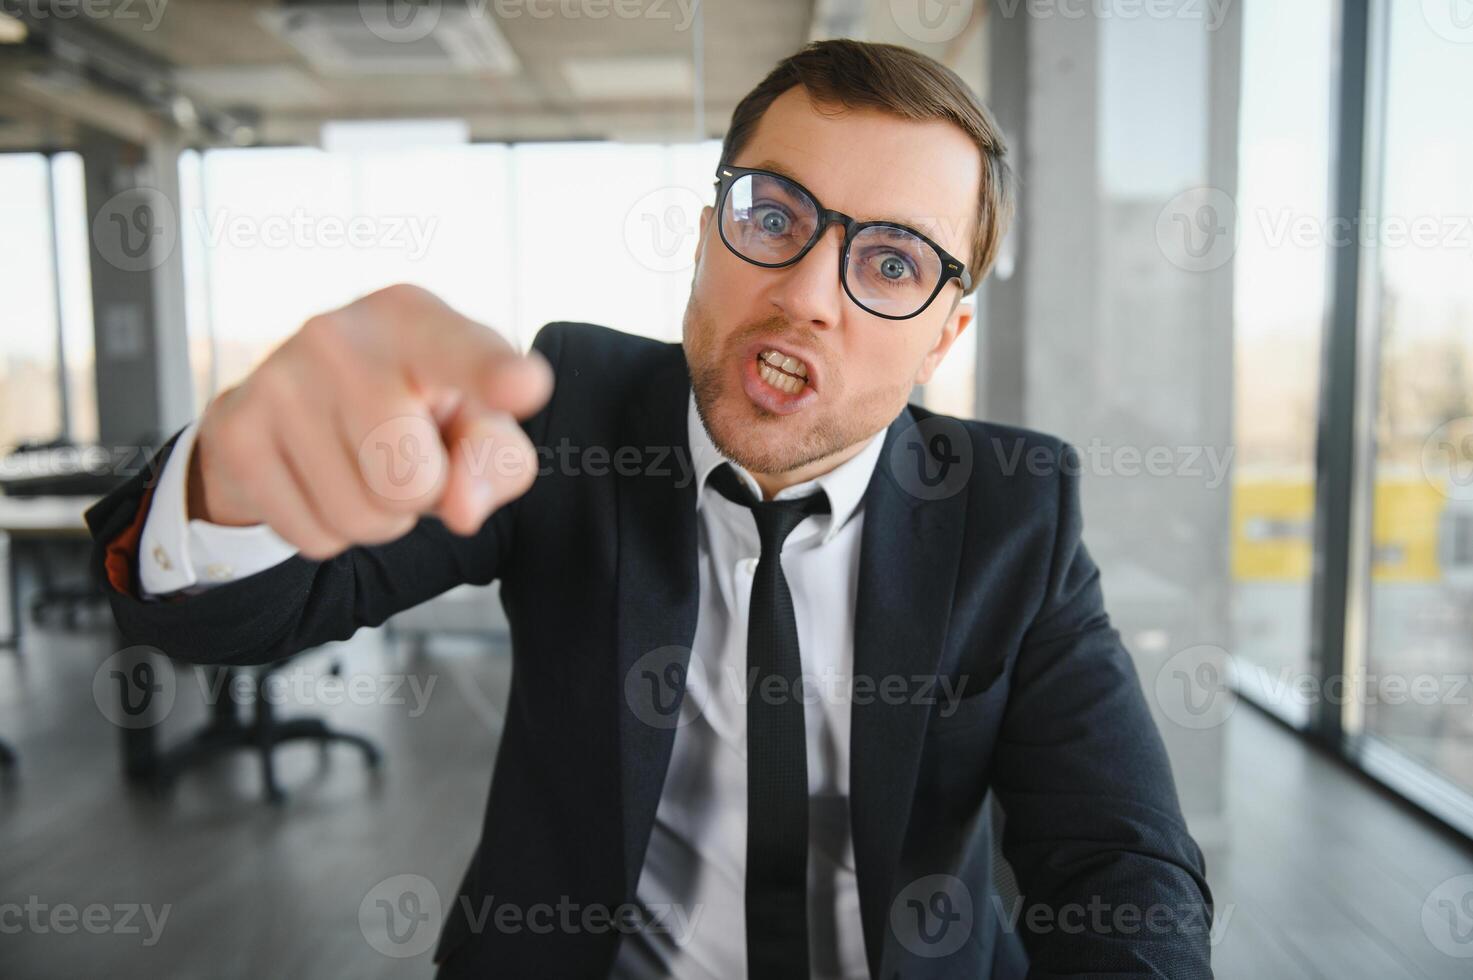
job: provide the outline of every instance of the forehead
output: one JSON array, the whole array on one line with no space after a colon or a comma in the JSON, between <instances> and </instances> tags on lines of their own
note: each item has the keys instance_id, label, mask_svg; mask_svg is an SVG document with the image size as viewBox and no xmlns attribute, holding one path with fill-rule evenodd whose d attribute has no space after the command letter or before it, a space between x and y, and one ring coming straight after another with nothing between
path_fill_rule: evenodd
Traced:
<instances>
[{"instance_id":1,"label":"forehead","mask_svg":"<svg viewBox=\"0 0 1473 980\"><path fill-rule=\"evenodd\" d=\"M893 220L916 228L964 261L969 258L981 177L980 151L965 131L947 120L908 120L876 109L858 109L815 103L800 85L781 94L761 117L751 139L732 163L737 166L769 166L798 180L818 197L823 205L862 220Z\"/></svg>"}]
</instances>

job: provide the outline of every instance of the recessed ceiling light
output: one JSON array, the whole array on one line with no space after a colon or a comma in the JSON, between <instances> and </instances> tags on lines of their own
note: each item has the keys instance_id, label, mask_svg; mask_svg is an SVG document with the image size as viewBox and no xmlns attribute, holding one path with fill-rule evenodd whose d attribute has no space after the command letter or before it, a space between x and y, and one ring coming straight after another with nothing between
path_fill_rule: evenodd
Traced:
<instances>
[{"instance_id":1,"label":"recessed ceiling light","mask_svg":"<svg viewBox=\"0 0 1473 980\"><path fill-rule=\"evenodd\" d=\"M575 95L587 101L603 101L634 98L688 98L693 90L693 75L689 58L680 56L605 56L570 58L563 63L563 72Z\"/></svg>"},{"instance_id":2,"label":"recessed ceiling light","mask_svg":"<svg viewBox=\"0 0 1473 980\"><path fill-rule=\"evenodd\" d=\"M0 13L0 44L19 44L24 42L29 35L25 24L13 16L8 14Z\"/></svg>"}]
</instances>

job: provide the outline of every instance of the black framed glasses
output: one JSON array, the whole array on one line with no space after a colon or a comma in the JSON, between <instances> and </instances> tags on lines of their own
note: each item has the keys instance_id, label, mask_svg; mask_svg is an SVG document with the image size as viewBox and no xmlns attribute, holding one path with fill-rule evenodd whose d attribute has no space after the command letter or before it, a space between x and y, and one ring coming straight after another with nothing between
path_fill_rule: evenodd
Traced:
<instances>
[{"instance_id":1,"label":"black framed glasses","mask_svg":"<svg viewBox=\"0 0 1473 980\"><path fill-rule=\"evenodd\" d=\"M839 277L846 294L863 310L892 321L911 318L924 311L952 278L959 281L964 296L971 288L971 278L964 264L917 230L889 221L858 221L846 214L823 207L810 191L786 176L768 170L720 166L716 178L719 234L727 248L745 261L766 268L783 268L799 262L835 222L846 232L839 262Z\"/></svg>"}]
</instances>

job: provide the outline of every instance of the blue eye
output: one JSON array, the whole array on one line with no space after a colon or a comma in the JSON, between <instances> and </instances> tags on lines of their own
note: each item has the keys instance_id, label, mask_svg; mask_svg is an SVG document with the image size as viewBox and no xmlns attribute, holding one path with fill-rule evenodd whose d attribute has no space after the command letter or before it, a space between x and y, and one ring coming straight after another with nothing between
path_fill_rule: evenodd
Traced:
<instances>
[{"instance_id":1,"label":"blue eye","mask_svg":"<svg viewBox=\"0 0 1473 980\"><path fill-rule=\"evenodd\" d=\"M880 264L881 275L890 280L896 280L906 275L910 272L908 264L898 256L892 254L884 258Z\"/></svg>"},{"instance_id":2,"label":"blue eye","mask_svg":"<svg viewBox=\"0 0 1473 980\"><path fill-rule=\"evenodd\" d=\"M919 277L914 262L907 256L900 252L888 249L883 251L877 250L863 258L872 276L877 274L877 283L887 286L905 286L917 281Z\"/></svg>"},{"instance_id":3,"label":"blue eye","mask_svg":"<svg viewBox=\"0 0 1473 980\"><path fill-rule=\"evenodd\" d=\"M760 208L757 214L758 223L765 234L778 235L786 234L791 224L789 217L781 211L772 207Z\"/></svg>"}]
</instances>

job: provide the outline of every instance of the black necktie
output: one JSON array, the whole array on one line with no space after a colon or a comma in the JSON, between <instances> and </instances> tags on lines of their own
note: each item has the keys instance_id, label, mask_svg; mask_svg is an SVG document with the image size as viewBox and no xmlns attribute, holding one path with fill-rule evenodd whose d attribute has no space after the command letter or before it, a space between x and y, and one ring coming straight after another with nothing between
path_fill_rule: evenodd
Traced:
<instances>
[{"instance_id":1,"label":"black necktie","mask_svg":"<svg viewBox=\"0 0 1473 980\"><path fill-rule=\"evenodd\" d=\"M728 464L722 464L709 476L709 485L727 498L752 510L762 547L752 586L748 623L747 666L752 685L747 702L747 831L745 901L748 980L782 980L809 977L807 920L808 814L807 741L800 683L801 663L793 603L779 559L784 541L806 516L831 510L823 491L796 500L757 501ZM780 696L771 697L770 683Z\"/></svg>"}]
</instances>

